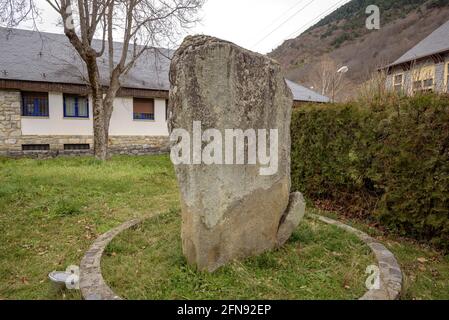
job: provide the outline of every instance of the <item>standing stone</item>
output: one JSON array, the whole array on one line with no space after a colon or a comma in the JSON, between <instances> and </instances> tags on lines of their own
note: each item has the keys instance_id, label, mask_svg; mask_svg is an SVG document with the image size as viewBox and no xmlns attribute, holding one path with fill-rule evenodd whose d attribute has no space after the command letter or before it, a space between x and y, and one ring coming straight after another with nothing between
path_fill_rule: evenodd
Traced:
<instances>
[{"instance_id":1,"label":"standing stone","mask_svg":"<svg viewBox=\"0 0 449 320\"><path fill-rule=\"evenodd\" d=\"M187 130L193 139L194 121L201 121L203 132L208 129L218 129L224 138L226 129L268 129L278 129L278 171L274 175L262 176L259 169L266 167L260 164L230 165L181 164L175 166L181 192L182 214L182 240L183 252L190 264L195 265L201 270L213 271L231 261L259 254L283 245L297 226L304 213L305 206L301 194L291 195L295 202L290 205L290 127L292 107L292 94L285 82L278 63L267 57L244 49L234 44L206 36L188 36L173 56L170 73L170 131L177 129ZM266 154L269 155L269 138Z\"/></svg>"}]
</instances>

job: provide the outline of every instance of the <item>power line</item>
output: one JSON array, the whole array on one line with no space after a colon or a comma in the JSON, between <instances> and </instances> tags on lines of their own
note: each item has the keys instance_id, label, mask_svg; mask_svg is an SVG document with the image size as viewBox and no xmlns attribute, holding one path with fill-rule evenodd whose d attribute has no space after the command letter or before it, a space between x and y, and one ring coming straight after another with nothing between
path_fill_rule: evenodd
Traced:
<instances>
[{"instance_id":1,"label":"power line","mask_svg":"<svg viewBox=\"0 0 449 320\"><path fill-rule=\"evenodd\" d=\"M292 15L284 21L278 26L264 37L257 42L251 47L253 48L259 44L263 41L280 28L284 25L299 13L302 11L315 1L316 0L312 0L307 3L307 4L297 11Z\"/></svg>"},{"instance_id":2,"label":"power line","mask_svg":"<svg viewBox=\"0 0 449 320\"><path fill-rule=\"evenodd\" d=\"M292 15L290 16L274 29L265 36L252 46L253 49L255 47L262 42L272 34L279 29L294 17L299 13L302 11L315 1L316 0L310 0L306 5L302 7Z\"/></svg>"},{"instance_id":3,"label":"power line","mask_svg":"<svg viewBox=\"0 0 449 320\"><path fill-rule=\"evenodd\" d=\"M276 18L268 25L262 30L257 34L260 35L261 35L271 27L278 21L288 13L303 2L305 1L303 0L301 0L295 4L291 7L285 11L280 15Z\"/></svg>"},{"instance_id":4,"label":"power line","mask_svg":"<svg viewBox=\"0 0 449 320\"><path fill-rule=\"evenodd\" d=\"M324 16L325 16L330 12L332 11L341 4L346 1L348 2L351 0L341 0L323 13L322 13L305 24L303 25L298 29L287 37L287 39L291 39L294 35L301 31L304 27L306 27L310 24L314 22L315 20L320 19Z\"/></svg>"}]
</instances>

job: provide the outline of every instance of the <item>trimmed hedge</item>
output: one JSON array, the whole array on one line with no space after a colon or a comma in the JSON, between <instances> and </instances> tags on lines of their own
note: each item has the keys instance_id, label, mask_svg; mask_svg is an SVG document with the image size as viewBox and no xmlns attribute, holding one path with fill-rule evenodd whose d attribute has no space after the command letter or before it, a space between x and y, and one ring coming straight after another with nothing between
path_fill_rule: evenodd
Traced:
<instances>
[{"instance_id":1,"label":"trimmed hedge","mask_svg":"<svg viewBox=\"0 0 449 320\"><path fill-rule=\"evenodd\" d=\"M424 95L411 98L404 98L374 107L363 107L356 103L328 106L307 106L294 111L292 122L292 180L293 188L302 192L310 199L319 202L327 202L351 215L376 220L382 225L401 234L421 240L428 240L445 250L449 250L449 97L430 95Z\"/></svg>"}]
</instances>

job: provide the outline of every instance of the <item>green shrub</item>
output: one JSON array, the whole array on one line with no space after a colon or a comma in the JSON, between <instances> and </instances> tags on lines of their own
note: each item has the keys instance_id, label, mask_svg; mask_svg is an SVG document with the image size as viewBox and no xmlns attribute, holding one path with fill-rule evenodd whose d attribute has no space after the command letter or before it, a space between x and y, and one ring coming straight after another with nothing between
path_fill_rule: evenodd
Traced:
<instances>
[{"instance_id":1,"label":"green shrub","mask_svg":"<svg viewBox=\"0 0 449 320\"><path fill-rule=\"evenodd\" d=\"M307 106L293 112L292 127L292 183L294 189L304 192L309 199L326 203L349 214L378 221L384 226L401 234L423 240L428 240L445 249L449 249L449 97L430 95L424 95L411 98L402 98L374 108L359 105L355 103L327 106Z\"/></svg>"}]
</instances>

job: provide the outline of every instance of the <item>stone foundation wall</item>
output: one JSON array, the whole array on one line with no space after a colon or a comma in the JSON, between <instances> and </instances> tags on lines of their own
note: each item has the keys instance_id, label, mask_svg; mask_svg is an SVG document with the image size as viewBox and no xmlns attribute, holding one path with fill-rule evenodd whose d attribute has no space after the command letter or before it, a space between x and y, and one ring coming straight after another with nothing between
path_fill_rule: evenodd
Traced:
<instances>
[{"instance_id":1,"label":"stone foundation wall","mask_svg":"<svg viewBox=\"0 0 449 320\"><path fill-rule=\"evenodd\" d=\"M170 149L169 144L169 136L115 136L109 138L109 145L110 151L114 154L132 154L136 155L162 153L168 153Z\"/></svg>"},{"instance_id":2,"label":"stone foundation wall","mask_svg":"<svg viewBox=\"0 0 449 320\"><path fill-rule=\"evenodd\" d=\"M0 90L0 154L6 153L10 148L14 148L22 134L21 129L20 95L20 92L16 91L8 91Z\"/></svg>"},{"instance_id":3,"label":"stone foundation wall","mask_svg":"<svg viewBox=\"0 0 449 320\"><path fill-rule=\"evenodd\" d=\"M16 91L0 90L0 155L4 156L17 157L27 156L36 157L52 157L60 155L88 155L93 153L93 136L44 135L22 135L21 122L20 91ZM139 155L165 153L169 151L169 138L166 136L111 136L109 139L109 145L111 154L120 154ZM90 149L84 150L64 150L64 144L88 144ZM23 145L49 145L49 150L37 150L23 151Z\"/></svg>"},{"instance_id":4,"label":"stone foundation wall","mask_svg":"<svg viewBox=\"0 0 449 320\"><path fill-rule=\"evenodd\" d=\"M15 144L9 144L0 154L13 157L29 156L34 157L54 157L60 155L86 155L93 154L93 136L21 136L15 138ZM169 138L164 136L114 136L109 138L109 148L111 154L132 155L141 155L165 153L169 152ZM22 150L22 145L47 145L48 143L50 150L38 150L26 151ZM90 149L82 150L65 150L64 144L88 144Z\"/></svg>"}]
</instances>

